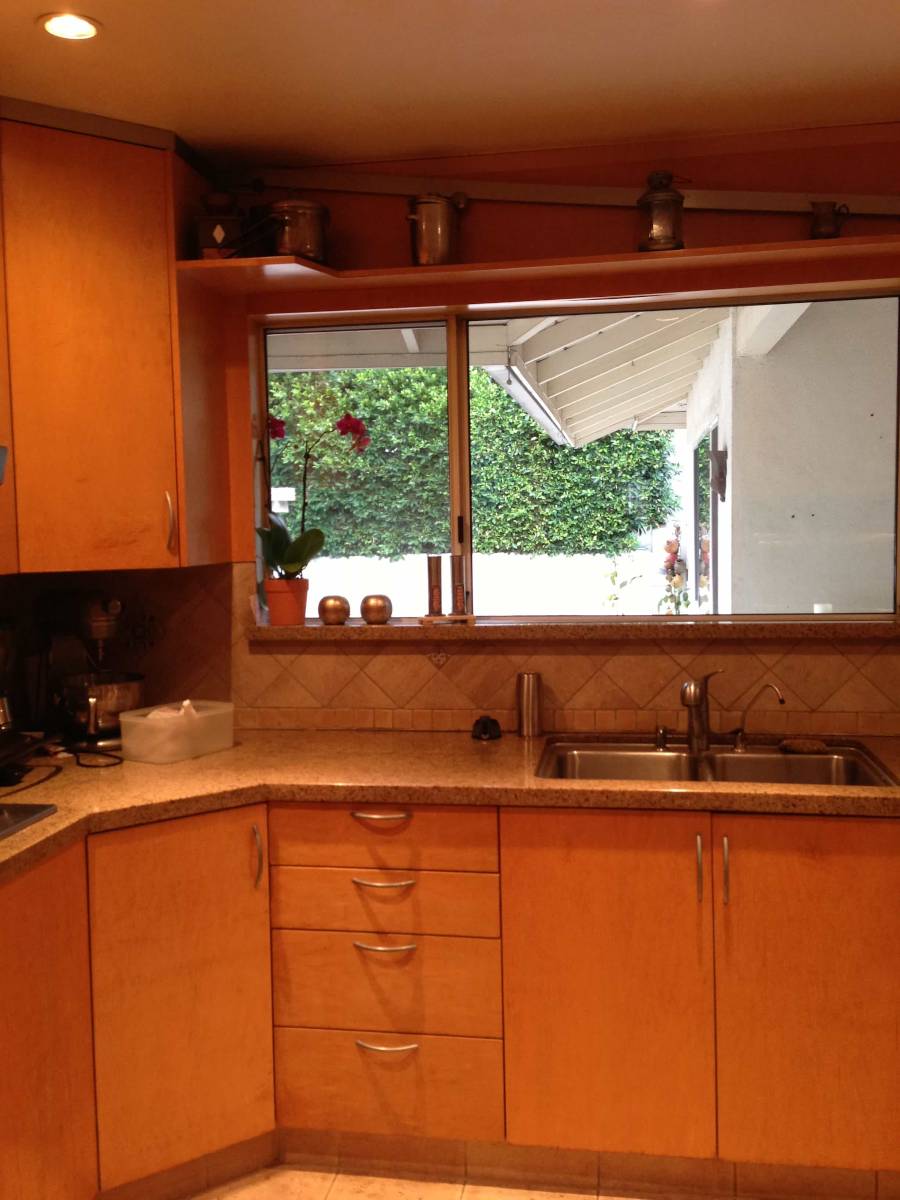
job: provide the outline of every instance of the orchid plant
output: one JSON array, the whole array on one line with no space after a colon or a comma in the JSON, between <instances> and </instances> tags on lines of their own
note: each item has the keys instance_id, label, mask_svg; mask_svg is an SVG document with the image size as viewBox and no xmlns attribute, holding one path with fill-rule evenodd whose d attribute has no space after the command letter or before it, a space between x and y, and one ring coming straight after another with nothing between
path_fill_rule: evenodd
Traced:
<instances>
[{"instance_id":1,"label":"orchid plant","mask_svg":"<svg viewBox=\"0 0 900 1200\"><path fill-rule=\"evenodd\" d=\"M348 437L351 452L363 453L371 441L364 421L346 412L342 417L317 435L307 438L303 447L301 487L300 532L294 539L285 523L276 513L268 512L268 526L257 528L266 567L275 577L291 579L301 577L308 564L325 546L325 534L320 528L306 528L306 519L311 469L314 463L315 450L325 438L332 436ZM269 439L282 440L287 436L286 421L271 415L267 418Z\"/></svg>"}]
</instances>

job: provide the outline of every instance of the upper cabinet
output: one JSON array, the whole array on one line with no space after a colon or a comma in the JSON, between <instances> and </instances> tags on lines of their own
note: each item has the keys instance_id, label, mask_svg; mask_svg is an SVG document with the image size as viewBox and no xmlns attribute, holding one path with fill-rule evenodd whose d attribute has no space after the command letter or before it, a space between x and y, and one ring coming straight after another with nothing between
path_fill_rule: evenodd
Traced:
<instances>
[{"instance_id":1,"label":"upper cabinet","mask_svg":"<svg viewBox=\"0 0 900 1200\"><path fill-rule=\"evenodd\" d=\"M12 418L9 385L9 370L4 275L2 195L0 195L0 575L16 572L18 568L17 538L12 441Z\"/></svg>"},{"instance_id":2,"label":"upper cabinet","mask_svg":"<svg viewBox=\"0 0 900 1200\"><path fill-rule=\"evenodd\" d=\"M175 310L172 157L169 151L14 122L2 122L1 152L5 263L19 567L23 572L179 566L227 559L229 520L227 425L223 395L214 396L216 372L192 370L183 394L179 366L182 358L203 357L219 336L216 312L190 319L202 346L181 343ZM15 569L0 539L0 569ZM0 446L4 437L4 395L0 391ZM221 420L212 420L211 401L221 404Z\"/></svg>"}]
</instances>

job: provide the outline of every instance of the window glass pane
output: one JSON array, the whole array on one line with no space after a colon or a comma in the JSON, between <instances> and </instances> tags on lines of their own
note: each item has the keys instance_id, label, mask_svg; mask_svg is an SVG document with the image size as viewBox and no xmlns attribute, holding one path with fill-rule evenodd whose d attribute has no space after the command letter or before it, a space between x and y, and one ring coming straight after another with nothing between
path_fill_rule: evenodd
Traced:
<instances>
[{"instance_id":1,"label":"window glass pane","mask_svg":"<svg viewBox=\"0 0 900 1200\"><path fill-rule=\"evenodd\" d=\"M897 299L890 298L494 320L470 324L470 403L475 612L482 615L633 615L881 613L894 611L897 447Z\"/></svg>"},{"instance_id":2,"label":"window glass pane","mask_svg":"<svg viewBox=\"0 0 900 1200\"><path fill-rule=\"evenodd\" d=\"M358 616L361 597L374 592L389 595L396 616L422 615L426 593L424 554L449 552L449 471L448 464L446 342L444 325L345 329L270 331L267 336L267 360L272 506L296 537L302 525L324 531L325 547L304 572L310 583L307 613L314 617L321 596L338 593L350 600L352 616ZM354 425L342 436L336 425L347 414L365 423L365 438L354 437ZM306 478L306 506L304 511L304 471Z\"/></svg>"}]
</instances>

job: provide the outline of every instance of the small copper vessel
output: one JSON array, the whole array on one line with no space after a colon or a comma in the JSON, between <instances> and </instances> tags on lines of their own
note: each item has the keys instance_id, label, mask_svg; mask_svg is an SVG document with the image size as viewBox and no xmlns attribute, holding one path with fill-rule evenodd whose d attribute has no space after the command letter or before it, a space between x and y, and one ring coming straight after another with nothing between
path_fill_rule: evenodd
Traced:
<instances>
[{"instance_id":1,"label":"small copper vessel","mask_svg":"<svg viewBox=\"0 0 900 1200\"><path fill-rule=\"evenodd\" d=\"M329 595L322 598L318 605L318 614L324 625L343 625L350 616L350 603L345 597L337 595Z\"/></svg>"},{"instance_id":2,"label":"small copper vessel","mask_svg":"<svg viewBox=\"0 0 900 1200\"><path fill-rule=\"evenodd\" d=\"M370 625L383 625L389 621L392 611L392 602L386 595L375 594L365 596L361 602L360 613L365 622Z\"/></svg>"}]
</instances>

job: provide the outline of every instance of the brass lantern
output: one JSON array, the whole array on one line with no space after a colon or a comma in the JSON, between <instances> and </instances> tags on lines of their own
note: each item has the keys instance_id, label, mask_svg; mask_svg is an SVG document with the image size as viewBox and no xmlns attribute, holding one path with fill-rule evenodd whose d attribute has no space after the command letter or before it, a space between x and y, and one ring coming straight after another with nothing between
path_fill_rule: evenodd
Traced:
<instances>
[{"instance_id":1,"label":"brass lantern","mask_svg":"<svg viewBox=\"0 0 900 1200\"><path fill-rule=\"evenodd\" d=\"M648 190L640 196L637 203L639 208L646 211L649 218L649 235L638 245L641 251L676 250L684 247L682 231L683 194L673 187L673 173L668 171L651 172L647 179Z\"/></svg>"}]
</instances>

